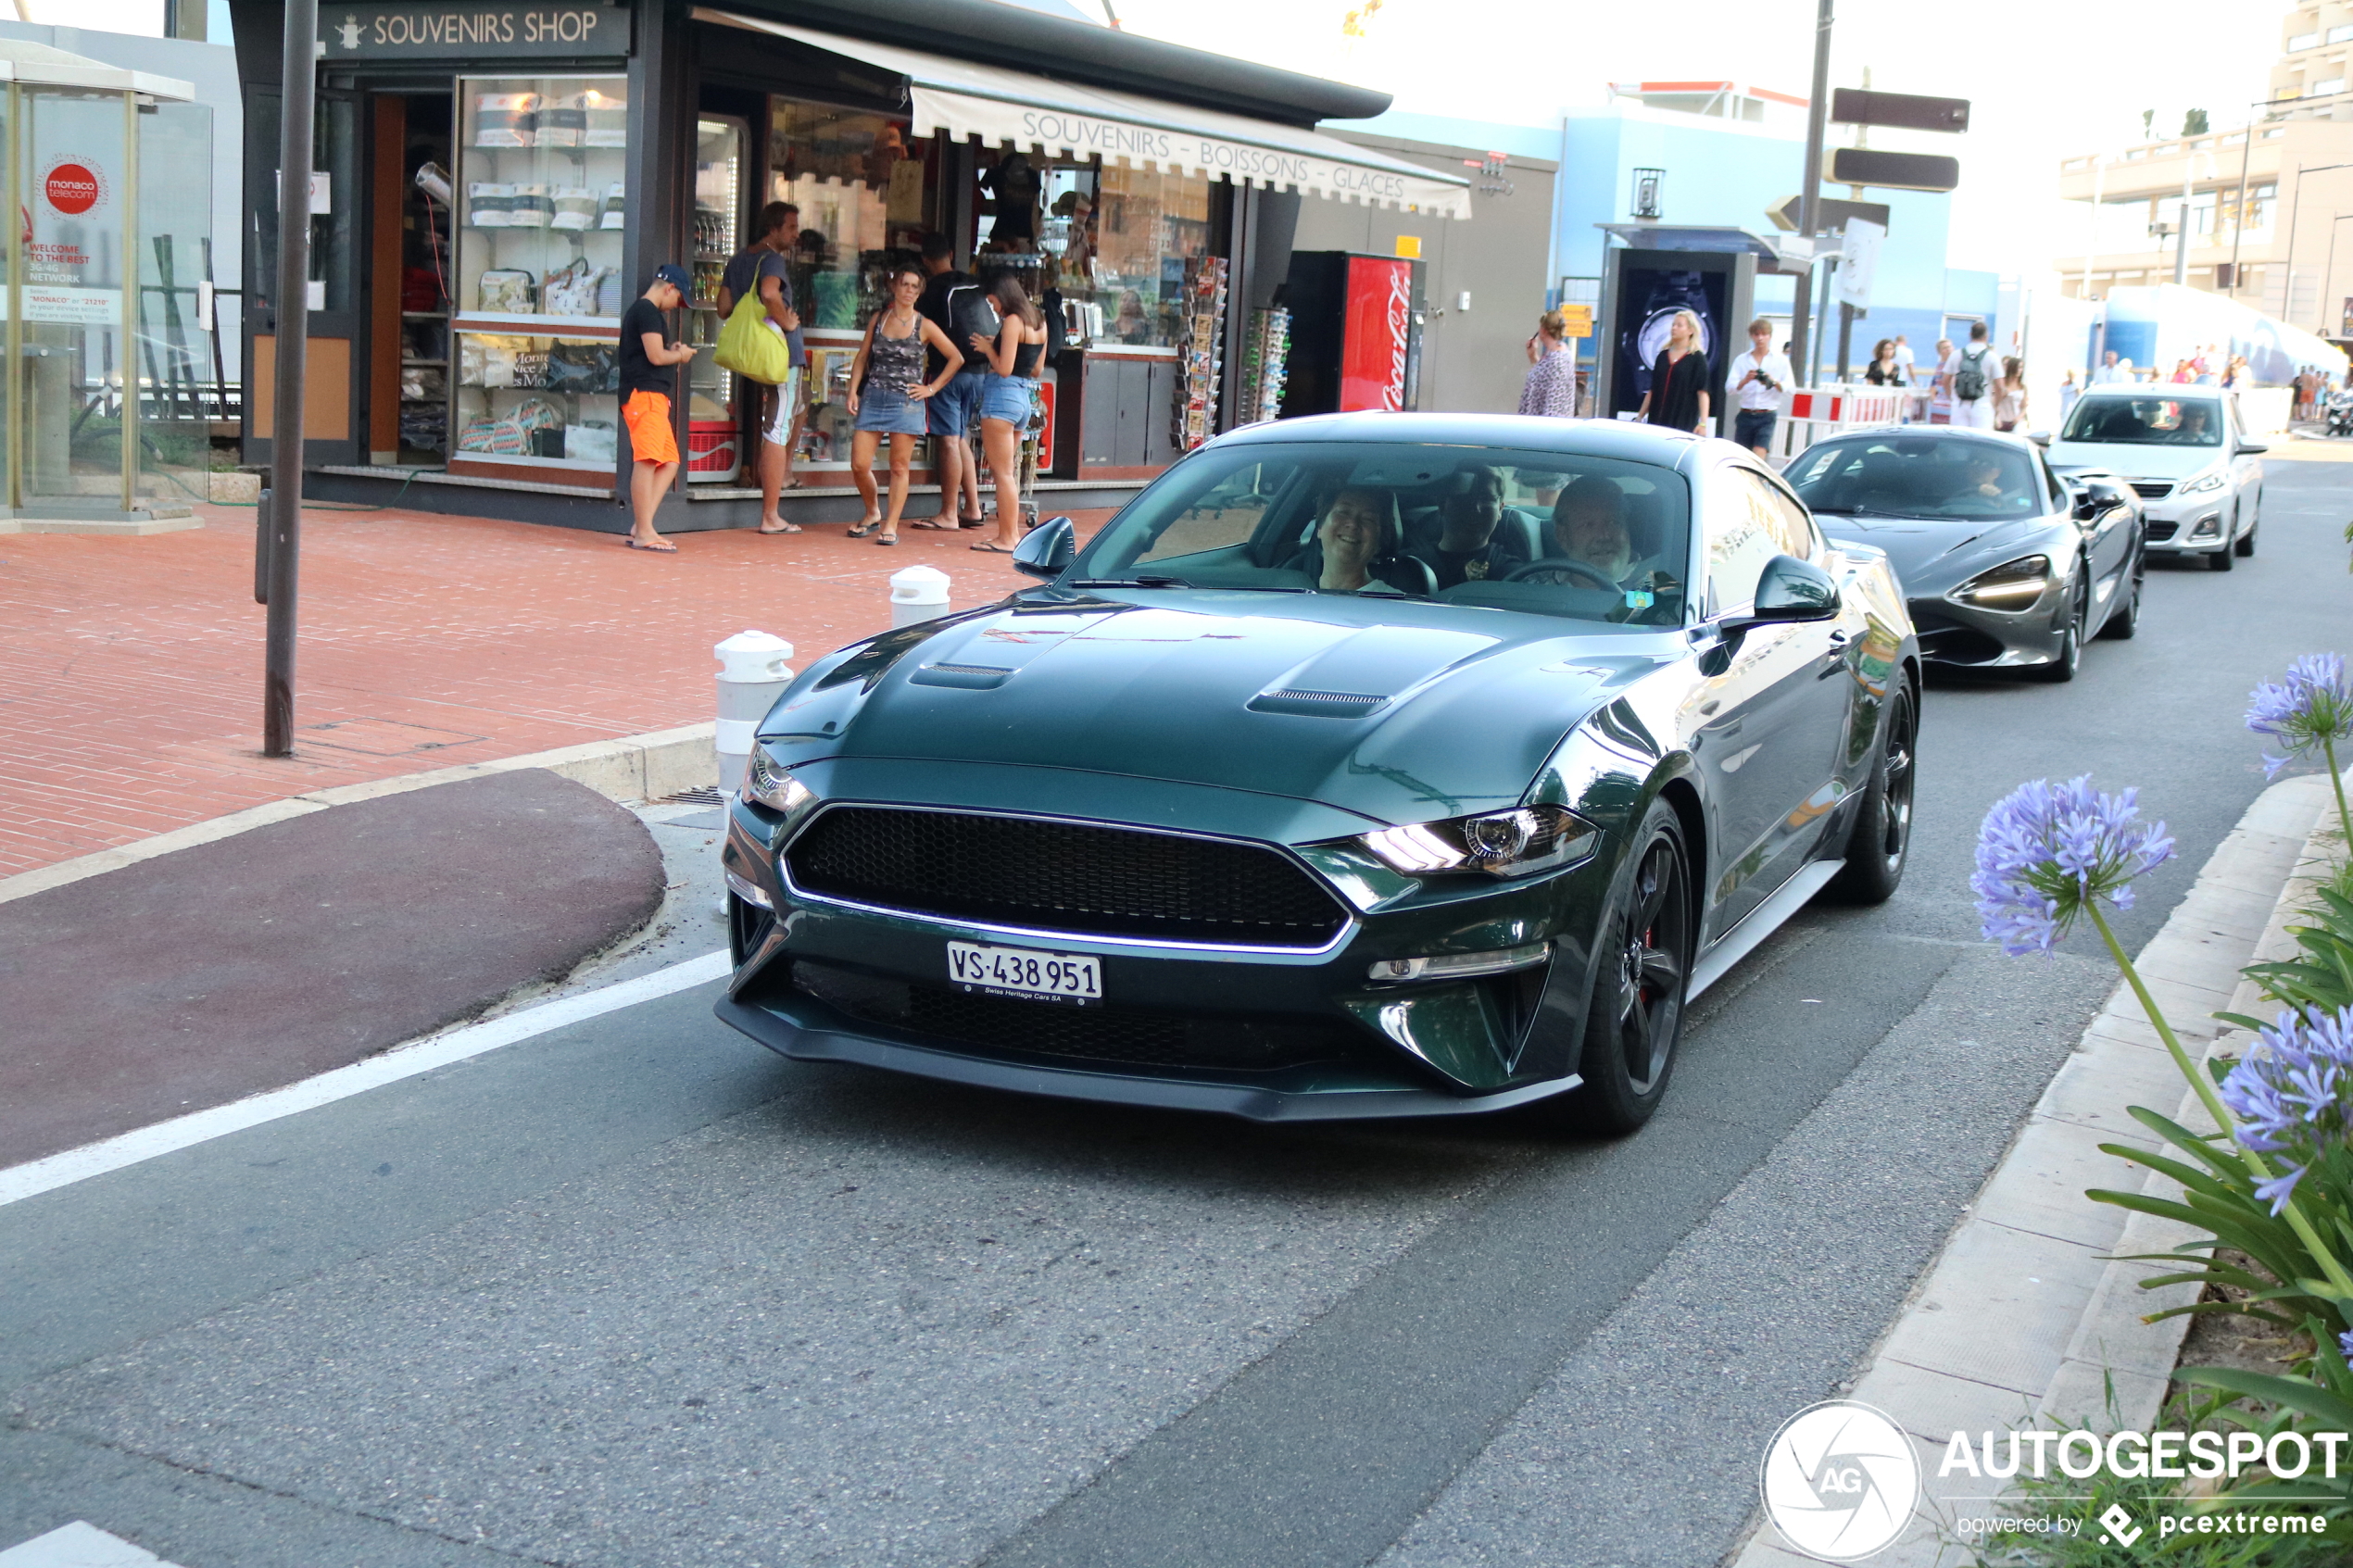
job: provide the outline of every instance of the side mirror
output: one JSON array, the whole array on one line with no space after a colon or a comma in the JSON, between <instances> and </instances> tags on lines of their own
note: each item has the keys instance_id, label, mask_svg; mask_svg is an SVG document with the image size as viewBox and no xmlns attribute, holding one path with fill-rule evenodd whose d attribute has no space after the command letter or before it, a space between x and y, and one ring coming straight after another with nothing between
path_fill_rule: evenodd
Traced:
<instances>
[{"instance_id":1,"label":"side mirror","mask_svg":"<svg viewBox=\"0 0 2353 1568\"><path fill-rule=\"evenodd\" d=\"M2235 449L2236 455L2258 455L2267 452L2270 448L2270 443L2242 439L2237 444Z\"/></svg>"},{"instance_id":2,"label":"side mirror","mask_svg":"<svg viewBox=\"0 0 2353 1568\"><path fill-rule=\"evenodd\" d=\"M1720 624L1728 633L1761 624L1817 621L1835 618L1843 606L1837 583L1820 568L1793 556L1778 555L1767 562L1758 580L1753 608L1747 615L1729 617Z\"/></svg>"},{"instance_id":3,"label":"side mirror","mask_svg":"<svg viewBox=\"0 0 2353 1568\"><path fill-rule=\"evenodd\" d=\"M1075 526L1068 516L1059 516L1041 522L1024 538L1013 552L1012 563L1017 571L1033 577L1050 581L1061 575L1067 569L1076 553Z\"/></svg>"},{"instance_id":4,"label":"side mirror","mask_svg":"<svg viewBox=\"0 0 2353 1568\"><path fill-rule=\"evenodd\" d=\"M2053 438L2052 433L2046 430L2028 433L2027 439L2038 446L2046 448L2051 445Z\"/></svg>"},{"instance_id":5,"label":"side mirror","mask_svg":"<svg viewBox=\"0 0 2353 1568\"><path fill-rule=\"evenodd\" d=\"M2114 482L2101 479L2089 479L2081 483L2082 497L2074 509L2078 520L2089 521L2113 508L2129 505L2129 498Z\"/></svg>"}]
</instances>

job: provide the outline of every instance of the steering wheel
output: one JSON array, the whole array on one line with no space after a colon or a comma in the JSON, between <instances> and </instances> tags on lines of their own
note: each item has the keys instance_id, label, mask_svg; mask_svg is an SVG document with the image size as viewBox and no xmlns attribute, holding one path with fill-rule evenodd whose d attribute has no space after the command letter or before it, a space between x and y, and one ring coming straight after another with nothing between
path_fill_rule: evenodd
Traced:
<instances>
[{"instance_id":1,"label":"steering wheel","mask_svg":"<svg viewBox=\"0 0 2353 1568\"><path fill-rule=\"evenodd\" d=\"M1608 574L1586 562L1571 558L1543 558L1522 565L1506 573L1500 581L1516 582L1541 572L1567 571L1584 576L1606 593L1616 595L1623 591L1622 585Z\"/></svg>"}]
</instances>

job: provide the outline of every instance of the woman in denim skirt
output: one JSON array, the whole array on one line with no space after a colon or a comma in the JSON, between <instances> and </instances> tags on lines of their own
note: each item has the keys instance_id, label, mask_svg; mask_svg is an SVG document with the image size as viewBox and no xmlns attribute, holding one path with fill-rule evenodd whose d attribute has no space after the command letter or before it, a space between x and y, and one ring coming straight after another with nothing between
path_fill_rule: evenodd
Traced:
<instances>
[{"instance_id":1,"label":"woman in denim skirt","mask_svg":"<svg viewBox=\"0 0 2353 1568\"><path fill-rule=\"evenodd\" d=\"M938 328L914 309L925 282L922 271L909 266L895 272L890 280L891 304L872 320L852 368L847 407L855 420L850 466L864 505L864 517L849 533L860 538L881 530L875 543L894 546L907 494L913 441L926 433L924 402L937 393L963 364L963 356ZM889 495L887 515L881 510L872 466L877 446L886 434L889 439ZM923 381L926 345L943 357L944 368L934 382Z\"/></svg>"},{"instance_id":2,"label":"woman in denim skirt","mask_svg":"<svg viewBox=\"0 0 2353 1568\"><path fill-rule=\"evenodd\" d=\"M1002 324L994 341L976 333L971 335L971 347L988 362L980 408L984 448L995 479L998 497L996 538L971 546L972 550L1010 554L1021 536L1020 442L1031 420L1037 374L1049 337L1042 314L1017 280L1009 274L999 277L988 288Z\"/></svg>"}]
</instances>

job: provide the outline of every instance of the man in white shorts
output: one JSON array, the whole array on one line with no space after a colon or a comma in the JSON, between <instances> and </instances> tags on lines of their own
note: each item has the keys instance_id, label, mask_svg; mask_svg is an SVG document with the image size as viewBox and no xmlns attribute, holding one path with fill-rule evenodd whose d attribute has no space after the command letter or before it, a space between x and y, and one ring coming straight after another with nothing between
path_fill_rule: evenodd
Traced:
<instances>
[{"instance_id":1,"label":"man in white shorts","mask_svg":"<svg viewBox=\"0 0 2353 1568\"><path fill-rule=\"evenodd\" d=\"M800 319L795 308L787 257L794 250L799 234L799 209L790 203L771 202L759 213L760 238L728 262L716 299L724 322L739 299L755 290L766 307L766 327L788 340L790 369L783 384L766 388L756 470L763 501L759 531L764 533L799 533L799 527L780 517L780 494L790 479L792 455L806 408L802 394L804 357Z\"/></svg>"}]
</instances>

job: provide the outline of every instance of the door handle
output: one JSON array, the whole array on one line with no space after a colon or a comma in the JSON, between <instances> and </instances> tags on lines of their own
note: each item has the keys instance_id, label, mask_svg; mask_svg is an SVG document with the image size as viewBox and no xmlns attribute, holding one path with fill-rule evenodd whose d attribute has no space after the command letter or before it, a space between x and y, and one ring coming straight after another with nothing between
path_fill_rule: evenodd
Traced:
<instances>
[{"instance_id":1,"label":"door handle","mask_svg":"<svg viewBox=\"0 0 2353 1568\"><path fill-rule=\"evenodd\" d=\"M1830 634L1828 647L1820 657L1821 667L1818 671L1818 679L1825 678L1838 671L1843 666L1849 637L1848 633L1843 630L1833 630Z\"/></svg>"}]
</instances>

